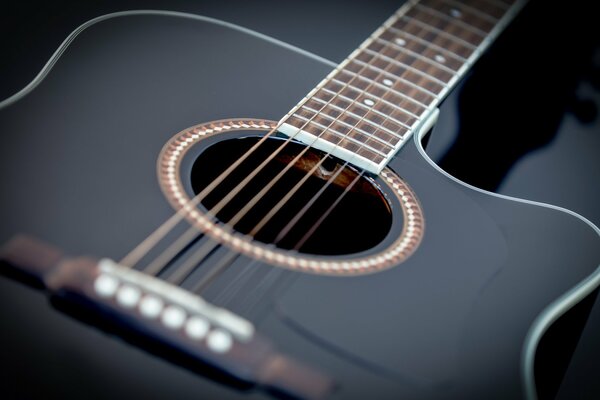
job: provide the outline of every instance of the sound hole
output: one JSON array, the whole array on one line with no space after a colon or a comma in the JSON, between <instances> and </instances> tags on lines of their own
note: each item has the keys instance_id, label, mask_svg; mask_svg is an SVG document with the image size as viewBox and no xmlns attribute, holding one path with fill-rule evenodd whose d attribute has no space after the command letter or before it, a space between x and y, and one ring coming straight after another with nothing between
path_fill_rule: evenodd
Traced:
<instances>
[{"instance_id":1,"label":"sound hole","mask_svg":"<svg viewBox=\"0 0 600 400\"><path fill-rule=\"evenodd\" d=\"M322 164L318 169L283 205L253 236L255 240L287 250L296 249L303 253L319 255L340 255L357 253L374 247L384 239L391 227L391 209L383 194L369 178L361 177L345 195L345 190L358 175L356 170L347 166L343 168L343 162L334 158ZM234 230L249 235L263 219L325 155L321 151L309 149L260 199L234 226ZM192 188L197 195L234 162L249 150L260 138L252 136L242 138L225 140L212 145L204 150L193 164L191 175ZM255 177L216 214L220 222L227 223L264 188L271 185L271 181L306 148L302 144L291 142L286 145ZM283 139L269 138L227 178L202 201L202 206L209 211L236 188L241 181L254 171L282 145ZM324 186L325 188L314 203L298 221L282 237L281 233L302 209ZM307 240L302 239L341 196L343 197ZM344 169L338 174L340 168Z\"/></svg>"}]
</instances>

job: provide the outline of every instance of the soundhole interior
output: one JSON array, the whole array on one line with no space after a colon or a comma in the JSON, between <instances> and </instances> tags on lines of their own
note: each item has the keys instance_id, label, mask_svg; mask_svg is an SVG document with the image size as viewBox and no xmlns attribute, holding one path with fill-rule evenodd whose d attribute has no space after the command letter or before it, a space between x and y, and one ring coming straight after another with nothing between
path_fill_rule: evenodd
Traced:
<instances>
[{"instance_id":1,"label":"soundhole interior","mask_svg":"<svg viewBox=\"0 0 600 400\"><path fill-rule=\"evenodd\" d=\"M296 188L298 184L325 155L318 150L308 149L296 163L293 159L305 149L304 145L293 142L283 145L283 139L270 137L263 143L233 172L204 198L201 205L209 212L225 198L235 191L241 182L282 146L281 151L266 164L237 194L221 204L227 204L216 213L219 222L226 223L237 220L233 226L236 231L252 236L255 240L287 250L294 249L304 253L319 255L339 255L356 253L372 248L381 242L389 232L392 222L390 206L377 186L368 178L362 176L347 190L359 173L351 167L344 167L342 161L332 158L323 163L308 179ZM205 149L194 162L191 174L192 189L198 194L252 147L261 138L254 136L220 141ZM278 203L293 191L295 191L270 218L265 217L278 207ZM258 195L259 200L247 211L240 211ZM292 167L274 183L276 176L293 162ZM303 212L301 219L293 219L315 198L314 203ZM258 193L267 188L264 194Z\"/></svg>"}]
</instances>

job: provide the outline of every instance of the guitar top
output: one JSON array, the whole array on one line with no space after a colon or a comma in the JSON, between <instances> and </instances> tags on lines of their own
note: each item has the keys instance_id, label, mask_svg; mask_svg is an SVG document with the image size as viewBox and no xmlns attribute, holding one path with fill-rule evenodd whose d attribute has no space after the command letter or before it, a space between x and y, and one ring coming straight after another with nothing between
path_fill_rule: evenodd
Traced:
<instances>
[{"instance_id":1,"label":"guitar top","mask_svg":"<svg viewBox=\"0 0 600 400\"><path fill-rule=\"evenodd\" d=\"M8 355L15 377L22 377L30 359L54 364L63 353L69 362L52 372L36 366L30 373L39 386L26 389L6 381L13 396L46 397L45 388L60 397L87 394L90 376L103 377L95 395L157 397L350 399L375 398L534 398L533 359L542 334L552 322L599 285L599 229L577 214L550 206L504 197L467 185L443 171L427 156L422 143L440 116L440 107L527 3L515 0L417 0L405 2L339 65L251 31L207 17L176 12L131 10L93 19L72 34L31 86L0 103L0 168L4 184L0 256L2 275L2 317L16 322L6 333L5 347L18 346ZM40 294L13 281L44 290L59 313L43 303ZM79 364L88 371L79 380Z\"/></svg>"}]
</instances>

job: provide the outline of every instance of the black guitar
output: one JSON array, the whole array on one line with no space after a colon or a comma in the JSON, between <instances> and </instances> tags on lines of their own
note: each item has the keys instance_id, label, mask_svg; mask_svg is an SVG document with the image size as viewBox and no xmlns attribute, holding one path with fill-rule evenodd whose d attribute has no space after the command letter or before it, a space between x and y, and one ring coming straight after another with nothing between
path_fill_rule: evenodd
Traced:
<instances>
[{"instance_id":1,"label":"black guitar","mask_svg":"<svg viewBox=\"0 0 600 400\"><path fill-rule=\"evenodd\" d=\"M564 209L497 195L462 183L439 168L424 151L422 141L436 121L439 105L525 4L517 0L424 0L407 2L340 65L221 21L190 14L160 11L121 12L91 20L72 34L35 82L0 104L2 141L3 217L0 240L3 273L48 292L55 307L145 349L146 353L50 311L28 320L28 310L44 307L40 298L3 279L3 314L18 320L20 328L8 334L31 336L31 346L13 366L27 370L29 360L55 360L65 351L107 380L107 387L89 395L108 396L236 398L273 396L299 398L534 398L533 360L539 340L550 324L599 285L599 230L584 218ZM41 386L26 393L43 395L45 386L88 385L77 379L79 364L63 366L55 375L32 376ZM162 362L152 354L163 356L184 369ZM148 384L157 378L169 384Z\"/></svg>"}]
</instances>

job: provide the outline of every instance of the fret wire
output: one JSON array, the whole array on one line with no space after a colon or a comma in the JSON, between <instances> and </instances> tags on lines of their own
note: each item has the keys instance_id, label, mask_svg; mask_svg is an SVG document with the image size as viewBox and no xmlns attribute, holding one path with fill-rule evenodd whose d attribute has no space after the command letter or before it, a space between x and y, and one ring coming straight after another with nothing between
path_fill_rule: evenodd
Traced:
<instances>
[{"instance_id":1,"label":"fret wire","mask_svg":"<svg viewBox=\"0 0 600 400\"><path fill-rule=\"evenodd\" d=\"M404 62L376 52L370 49L365 49L365 52L371 54L376 57L386 60L391 64L399 67L404 68L424 77L425 79L429 79L434 83L438 84L444 87L447 87L447 83L435 77L412 66L407 64Z\"/></svg>"},{"instance_id":2,"label":"fret wire","mask_svg":"<svg viewBox=\"0 0 600 400\"><path fill-rule=\"evenodd\" d=\"M292 120L295 116L297 118L301 117L295 113L319 91L329 80L329 78L336 74L341 65L335 69L325 78L306 96L278 123L278 127L287 121L293 126L300 131L304 130L305 127L310 128L311 121L320 114L317 114L310 119L302 118L307 121L300 127L293 124ZM343 141L347 139L352 142L356 142L357 141L346 135L344 135L331 129L331 131L336 133L342 137L337 143L335 143L322 136L328 132L328 128L327 127L319 133L310 134L314 136L332 144L336 147L342 148L352 152L359 156L376 163L380 163L360 153L361 149L383 158L384 160L387 156L387 154L382 157L381 154L366 143L360 143L359 141L358 149L354 150L348 148L347 146L343 145ZM328 101L323 101L324 105L321 109L322 110L336 97L335 95ZM336 121L334 120L329 126L333 125ZM371 149L376 151L375 153L367 149ZM350 104L351 105L356 101L351 101ZM370 140L368 137L367 142Z\"/></svg>"},{"instance_id":3,"label":"fret wire","mask_svg":"<svg viewBox=\"0 0 600 400\"><path fill-rule=\"evenodd\" d=\"M426 109L428 108L428 105L417 100L401 92L396 90L392 87L384 85L378 82L348 70L341 70L339 71L349 75L353 75L360 79L370 82L372 82L377 86L382 88L382 89L391 91L394 94L407 100L412 102L417 105ZM393 105L395 107L399 108L401 111L406 113L415 118L420 118L419 116L406 109L403 108L398 105ZM388 102L391 105L393 104Z\"/></svg>"},{"instance_id":4,"label":"fret wire","mask_svg":"<svg viewBox=\"0 0 600 400\"><path fill-rule=\"evenodd\" d=\"M348 59L348 60L347 64L352 61L354 61L357 64L361 65L361 64L374 71L380 71L384 73L385 74L389 74L386 70L393 64L389 65L385 68L384 69L372 66L360 60L357 60L355 56L353 60L352 60L353 56L352 54ZM404 76L397 76L394 74L393 76L396 78L401 80L407 82L407 84L426 94L431 93L434 101L437 95L437 94L434 93L424 88L417 86L403 77ZM388 20L388 22L383 26L388 25L392 25L392 24L397 22L398 18L396 18L395 21L392 19ZM427 75L420 72L422 71L416 70L413 67L413 71L418 74L423 76ZM441 84L442 88L442 91L446 88L445 83ZM371 43L373 42L376 37L375 33L372 37ZM363 47L370 45L370 43L366 43L360 48L359 49L359 50ZM355 100L351 100L352 103L356 104L360 104ZM401 74L404 75L410 68L405 68L406 71ZM348 86L351 83L354 78L353 78L348 82L347 81ZM429 77L432 82L435 83L433 79L431 79L432 78L437 79L433 77ZM384 117L384 118L388 119L390 117L389 115ZM333 77L327 77L330 81ZM383 89L386 91L390 91L389 87L388 89ZM360 54L360 52L356 50L356 53ZM372 61L373 60L377 57L372 57ZM407 67L411 67L411 66L404 64ZM427 106L426 110L430 108L428 107ZM381 27L380 30L382 30ZM371 80L374 81L376 80ZM370 85L373 83L369 84Z\"/></svg>"},{"instance_id":5,"label":"fret wire","mask_svg":"<svg viewBox=\"0 0 600 400\"><path fill-rule=\"evenodd\" d=\"M355 125L351 125L351 124L340 119L343 116L348 116L366 124L372 127L376 130L380 130L380 127L372 121L365 118L360 121L361 116L352 112L345 110L340 113L340 116L336 117L330 115L325 113L319 113L319 115L322 115L330 119L333 119L337 122L339 122L348 127L354 129L365 135L373 138L389 147L393 148L393 143L388 142L381 138L358 127L358 123ZM399 139L403 138L399 134L387 129L381 128L384 130L391 136ZM315 109L306 105L301 106L312 112L315 112ZM341 109L342 108L333 106L333 108Z\"/></svg>"},{"instance_id":6,"label":"fret wire","mask_svg":"<svg viewBox=\"0 0 600 400\"><path fill-rule=\"evenodd\" d=\"M409 15L421 12L426 15L439 14L435 7L428 7L436 12L432 12L412 0L407 3L370 36L367 40L335 69L290 112L280 123L284 122L288 116L297 117L295 125L299 124L299 116L290 114L301 107L299 106L314 98L316 102L326 104L321 110L326 109L328 104L333 108L339 108L335 103L335 97L348 99L350 105L336 118L324 113L321 118L333 119L333 124L349 125L340 119L344 114L356 118L357 114L348 111L354 105L355 109L367 110L364 116L358 115L359 120L349 133L353 131L365 133L357 126L362 123L370 125L375 123L366 118L370 112L377 113L385 118L380 129L387 120L391 125L395 120L392 116L396 112L408 111L397 107L390 103L392 111L387 115L374 108L366 109L359 100L363 96L373 96L368 90L374 87L383 92L374 97L383 103L388 103L383 98L392 94L408 99L416 105L422 104L425 108L421 116L438 104L440 100L456 82L458 76L462 76L468 67L489 44L490 40L495 37L507 18L506 12L502 15L497 25L492 28L489 35L485 35L481 42L475 35L480 35L472 29L487 30L489 26L483 22L483 18L472 20L477 21L477 26L471 29L460 26L460 21L448 20L447 16L435 17L431 26L416 18ZM404 61L380 54L368 48L378 41L382 48L382 52L386 49L404 54L415 51L408 49L397 49L393 42L380 38L383 33L392 32L392 29L408 37L415 37L416 41L421 43L425 42L425 51L430 51L437 47L446 54L451 54L452 60L462 60L463 64L455 74L438 67L432 62L437 60L428 61L425 53L420 57L414 57L408 64ZM377 135L368 135L365 143L359 142L360 135L354 137L346 136L335 130L331 130L330 137L343 136L340 142L330 139L323 139L353 152L374 163L379 165L392 154L386 154L382 160L377 160L382 153L366 143L372 139L382 141ZM359 94L355 99L349 98L323 87L330 82L342 85L340 92L347 88L351 90L358 90ZM328 102L317 97L319 88L333 95ZM367 87L362 90L351 84L355 79L367 82ZM341 70L351 78L346 82L334 78ZM436 36L431 41L444 38L444 42L439 45L425 41L432 35ZM321 123L313 122L309 134L319 137L320 133L313 128ZM383 77L388 77L395 81L396 85L384 80L385 87L378 82ZM445 0L435 0L431 4L438 4L441 10L447 11L446 5L438 3ZM448 78L440 72L452 75L447 83L435 76L439 76L444 80ZM394 88L401 84L403 92L414 94L408 96ZM432 83L427 85L430 89L420 86L425 79ZM358 59L361 53L371 58L364 61ZM392 67L399 68L403 71L395 71L398 75L388 69ZM407 33L391 26L395 25L402 29L406 29L413 33ZM448 25L455 28L448 32L443 29ZM412 67L420 64L420 62L426 63L423 68ZM458 67L457 61L452 61L452 68ZM441 85L439 92L432 84ZM435 75L428 75L432 68L434 73L440 71ZM352 142L358 142L358 150L353 149L356 145ZM360 153L361 146L365 146L364 153ZM493 15L495 18L498 13L496 8ZM308 121L318 117L318 113ZM464 32L465 39L459 36ZM500 3L487 1L496 5ZM449 49L443 48L447 43ZM395 55L387 50L387 54ZM466 9L470 5L463 5ZM305 106L309 109L314 111L311 107ZM457 50L461 53L454 54ZM419 121L417 117L415 124ZM378 130L383 133L383 129Z\"/></svg>"},{"instance_id":7,"label":"fret wire","mask_svg":"<svg viewBox=\"0 0 600 400\"><path fill-rule=\"evenodd\" d=\"M462 76L468 67L489 44L490 38L480 33L488 29L488 25L482 21L492 17L479 18L471 12L472 21L477 22L476 26L467 26L461 21L452 19L438 11L433 5L438 5L440 10L448 11L442 0L434 0L430 6L416 4L416 1L411 1L378 29L356 50L301 101L304 109L316 114L308 121L312 127L309 134L320 136L314 126L325 126L321 123L309 121L319 117L319 112L304 103L312 99L317 103L326 103L320 110L332 109L341 110L334 98L345 99L350 103L337 117L323 112L319 121L333 120L332 125L338 122L338 129L349 127L353 119L359 120L346 135L330 128L330 135L335 139L324 139L335 145L337 136L343 137L338 145L378 165L392 154L386 154L367 144L371 139L382 143L383 139L375 133L388 131L392 135L396 134L383 126L389 120L388 126L410 127L391 116L398 112L409 115L410 111L397 107L383 98L389 95L399 96L425 108L421 116L438 104L440 100L456 82L458 76ZM406 38L412 37L417 43L425 43L423 54L416 54L414 44L409 48L398 46L391 41L381 38L381 34L394 31L399 32ZM359 99L363 96L372 96L382 104L392 108L388 115L374 107L365 107ZM435 54L436 60L429 52L436 48L454 60L448 65L437 65L448 61ZM491 30L489 36L493 38L506 18L506 13ZM380 125L368 118L370 112L380 115L384 120ZM340 93L346 89L359 91L356 98L346 97ZM325 87L328 82L343 86L337 93ZM354 79L368 83L364 90L351 84ZM324 93L330 93L332 97L327 101L317 97L320 89ZM350 78L345 82L335 78L342 71ZM375 129L374 135L359 128L359 124L366 129L372 125ZM435 16L431 25L425 23L427 14ZM384 80L385 86L378 82L382 77L390 78L397 84ZM371 49L374 42L381 46L380 52ZM369 92L369 88L378 88L379 92L376 96ZM365 110L363 117L349 110L353 107L354 111ZM411 15L416 13L425 14L422 20ZM371 57L363 61L357 57L361 55ZM402 58L402 54L410 56L410 61ZM362 136L368 137L364 143L359 140ZM358 143L359 149L355 151L353 143ZM376 162L378 155L382 155L384 159ZM360 155L360 147L365 146L365 151ZM392 86L401 86L402 93ZM292 115L297 118L306 120L304 116ZM466 10L471 7L466 4L461 6ZM429 81L426 87L421 86L424 81ZM352 119L340 120L346 115ZM421 118L415 117L415 126ZM443 30L448 26L453 29L449 31ZM354 131L360 135L349 136ZM484 36L483 40L478 39L477 35ZM439 91L433 84L441 86ZM457 60L464 64L459 67ZM436 39L440 45L432 43ZM459 37L463 32L465 39ZM433 35L431 42L426 41ZM404 15L401 11L409 12ZM296 118L295 126L299 123ZM452 68L459 68L456 72ZM413 33L401 30L405 29Z\"/></svg>"},{"instance_id":8,"label":"fret wire","mask_svg":"<svg viewBox=\"0 0 600 400\"><path fill-rule=\"evenodd\" d=\"M342 90L346 87L354 87L350 84L354 78L352 78L349 82L345 83L338 80L332 77L328 81L333 81L334 80L341 83L340 84L344 86L337 92L332 91L328 89L324 85L319 89L329 92L333 95L332 100L337 96L348 99L350 103L345 112L347 112L347 109L354 104L364 108L368 111L362 118L361 116L357 124L366 119L366 115L371 111L374 111L380 114L384 117L384 122L389 119L391 120L390 116L379 112L379 111L374 108L369 108L365 107L359 102L355 99L351 99L341 94L341 90ZM391 131L386 128L383 124L379 124L379 128L386 131L395 136L398 134ZM411 129L412 128L403 123L399 121L397 121L399 124L407 129ZM360 93L364 91L357 88L356 90ZM392 107L396 108L394 105L386 101L386 103L389 103ZM313 98L320 100L315 95L313 95ZM369 85L376 81L369 80L372 82ZM377 95L373 97L379 98ZM329 103L331 104L331 99Z\"/></svg>"},{"instance_id":9,"label":"fret wire","mask_svg":"<svg viewBox=\"0 0 600 400\"><path fill-rule=\"evenodd\" d=\"M466 6L460 6L456 7L444 0L421 0L420 5L427 7L432 10L436 10L440 13L442 13L448 18L455 19L480 30L485 36L493 29L496 24L496 21L490 21L489 16L492 15L496 16L487 4L482 4L479 2L475 2L478 8L482 8L479 13L475 13L466 7L470 1L462 1L458 4L463 4ZM486 11L489 14L488 18L481 17L482 11Z\"/></svg>"},{"instance_id":10,"label":"fret wire","mask_svg":"<svg viewBox=\"0 0 600 400\"><path fill-rule=\"evenodd\" d=\"M431 68L434 68L434 74L435 72L435 66L430 65L420 69L413 67L414 62L410 64L404 61L399 58L394 58L390 57L383 53L383 49L390 46L384 46L378 53L368 48L365 49L366 52L370 52L374 54L374 58L378 58L390 60L392 64L400 64L410 70L419 74L423 76L431 82L435 84L436 83L441 85L440 93L449 87L448 86L447 83L432 74L430 74ZM453 72L449 74L448 82L450 82L457 76ZM438 68L438 71L443 72L445 71L441 71ZM418 80L422 82L422 79Z\"/></svg>"},{"instance_id":11,"label":"fret wire","mask_svg":"<svg viewBox=\"0 0 600 400\"><path fill-rule=\"evenodd\" d=\"M387 44L391 46L399 52L405 53L411 56L433 65L436 68L443 70L448 73L455 75L456 71L450 68L439 62L417 53L413 51L389 41L381 38L377 38L376 40Z\"/></svg>"},{"instance_id":12,"label":"fret wire","mask_svg":"<svg viewBox=\"0 0 600 400\"><path fill-rule=\"evenodd\" d=\"M378 71L387 75L401 80L407 84L420 91L435 98L439 95L427 89L419 86L408 80L400 76L395 75L381 69L377 67L357 59L353 59L352 61L357 63L366 65L369 68L373 70Z\"/></svg>"},{"instance_id":13,"label":"fret wire","mask_svg":"<svg viewBox=\"0 0 600 400\"><path fill-rule=\"evenodd\" d=\"M359 105L367 110L367 112L372 111L384 117L389 118L393 122L410 131L414 126L410 126L403 122L396 119L377 110L373 108L368 108L361 105L360 102L356 102L355 105ZM344 99L352 103L352 99L339 93L324 87L320 89L334 95L336 94L343 99ZM389 133L395 136L402 136L384 127L380 127ZM314 97L318 102L322 102L325 100L315 97ZM380 126L371 121L375 127L379 128ZM394 107L392 103L386 102L388 104L392 107ZM421 120L419 118L415 118L417 122ZM330 103L333 107L337 107L331 103ZM351 113L355 116L357 114ZM344 112L350 112L345 110ZM340 106L336 108L341 108Z\"/></svg>"},{"instance_id":14,"label":"fret wire","mask_svg":"<svg viewBox=\"0 0 600 400\"><path fill-rule=\"evenodd\" d=\"M441 52L443 52L450 56L455 58L464 63L467 59L447 48L442 47L432 42L423 39L416 36L412 34L390 26L390 32L395 33L398 35L403 35L407 36L411 39L422 43L426 46L433 48Z\"/></svg>"},{"instance_id":15,"label":"fret wire","mask_svg":"<svg viewBox=\"0 0 600 400\"><path fill-rule=\"evenodd\" d=\"M334 117L328 114L319 112L310 107L305 104L301 107L313 112L333 120L353 129L357 130L363 134L372 138L389 147L393 150L394 144L390 143L374 134L352 125L340 119L340 117ZM340 115L348 115L356 119L360 119L360 116L351 112L345 111ZM380 128L370 120L364 119L365 122L377 130ZM389 130L386 130L389 134L399 139L403 137Z\"/></svg>"},{"instance_id":16,"label":"fret wire","mask_svg":"<svg viewBox=\"0 0 600 400\"><path fill-rule=\"evenodd\" d=\"M390 102L381 97L375 96L371 96L380 99L384 103L400 112L405 112L401 109L393 103ZM402 126L408 129L411 129L411 126L409 126L405 123L401 121L397 120L392 117L390 117L393 121ZM373 108L368 107L359 102L355 103L361 107L367 110L374 110L382 115L385 115L378 111ZM349 84L349 87L359 92L363 92L361 89ZM331 80L343 85L344 82L334 78ZM339 93L329 89L325 87L321 89L333 93ZM350 98L341 94L339 96L351 102L351 98ZM418 120L421 118L413 114L412 117Z\"/></svg>"},{"instance_id":17,"label":"fret wire","mask_svg":"<svg viewBox=\"0 0 600 400\"><path fill-rule=\"evenodd\" d=\"M474 7L463 2L459 2L454 0L440 0L452 5L453 5L457 7L462 7L468 10L470 13L478 15L479 17L483 19L487 19L487 20L495 25L499 20L496 18Z\"/></svg>"},{"instance_id":18,"label":"fret wire","mask_svg":"<svg viewBox=\"0 0 600 400\"><path fill-rule=\"evenodd\" d=\"M341 119L341 117L345 117L349 114L344 113L337 117L334 117L328 114L322 113L317 113L318 117L325 119L329 119L333 121L331 125L338 124L342 125L350 129L347 133L337 132L343 135L350 136L351 131L355 131L365 136L369 139L374 139L381 144L393 151L394 145L358 127L358 124L354 125ZM313 113L314 113L314 109L310 107L305 104L302 108ZM328 130L332 128L326 129ZM357 139L355 140L361 141Z\"/></svg>"},{"instance_id":19,"label":"fret wire","mask_svg":"<svg viewBox=\"0 0 600 400\"><path fill-rule=\"evenodd\" d=\"M322 132L329 132L337 136L341 136L342 140L348 140L366 148L375 153L383 157L387 157L389 153L384 153L370 146L364 142L359 141L348 134L344 134L335 130L330 127L327 127L317 122L313 119L310 119L297 114L292 115L306 121L310 124L316 125L324 131ZM338 122L337 118L332 123Z\"/></svg>"},{"instance_id":20,"label":"fret wire","mask_svg":"<svg viewBox=\"0 0 600 400\"><path fill-rule=\"evenodd\" d=\"M407 34L422 37L422 40L426 40L439 46L447 49L458 56L466 60L476 51L462 44L460 41L441 35L431 28L424 31L423 26L416 23L412 23L411 21L399 21L394 27L397 31L401 32L405 31ZM404 35L398 35L401 37L407 37Z\"/></svg>"},{"instance_id":21,"label":"fret wire","mask_svg":"<svg viewBox=\"0 0 600 400\"><path fill-rule=\"evenodd\" d=\"M341 64L344 66L348 64L353 61L358 64L361 64L374 71L380 71L387 75L391 74L385 70L394 64L391 64L382 69L370 65L366 62L357 59L356 55L359 55L361 50L366 53L365 49L374 42L374 39L383 32L386 31L382 28L384 28L398 22L398 17L394 18L390 18L383 26L376 30L374 34L349 56L345 63ZM424 88L415 85L410 82L402 76L407 73L411 66L405 65L407 67L403 73L399 76L392 74L394 76L398 79L405 81L411 86L416 88L424 93L432 93L434 101L435 101L437 94L434 93ZM421 71L413 69L416 73L421 75L425 75ZM442 88L441 91L447 88L444 83L441 84ZM377 56L371 58L369 62L373 61ZM389 115L385 117L386 121L390 117ZM354 78L353 78L347 83L350 84ZM328 77L329 80L333 79L333 77ZM384 89L389 92L391 89ZM356 100L354 100L354 104L357 104ZM396 15L400 15L399 11ZM369 84L368 89L372 84ZM429 78L437 79L433 77ZM431 81L435 83L432 79Z\"/></svg>"},{"instance_id":22,"label":"fret wire","mask_svg":"<svg viewBox=\"0 0 600 400\"><path fill-rule=\"evenodd\" d=\"M468 48L472 51L475 51L478 47L455 35L444 31L438 28L428 24L426 24L418 20L418 19L405 16L401 18L408 23L414 22L418 25L433 32L438 34L440 36L444 36L449 39L457 42Z\"/></svg>"},{"instance_id":23,"label":"fret wire","mask_svg":"<svg viewBox=\"0 0 600 400\"><path fill-rule=\"evenodd\" d=\"M485 40L487 35L483 35L476 33L464 28L458 24L451 18L442 18L416 7L409 11L406 15L408 17L414 18L414 22L428 25L430 30L436 30L447 37L453 37L457 38L464 43L469 43L474 49L469 56L474 52L477 52L479 47ZM461 43L455 40L456 45L460 45Z\"/></svg>"},{"instance_id":24,"label":"fret wire","mask_svg":"<svg viewBox=\"0 0 600 400\"><path fill-rule=\"evenodd\" d=\"M302 99L300 103L295 107L281 120L279 124L283 124L294 112L300 108L300 105L305 104L308 100L310 96L314 95L317 91L319 89L325 85L328 80L329 80L336 74L352 61L353 54L359 49L357 49L345 60L336 68L324 79L320 82L318 86L314 89L306 96ZM393 15L385 22L383 26L376 30L373 35L364 42L363 46L369 45L372 38L382 31L386 25L390 25L398 21L398 16L404 11L410 9L410 4L405 4ZM361 68L358 72L360 73L365 67L361 67ZM354 99L351 103L352 104L357 102ZM379 163L379 161L370 160L373 162ZM334 96L330 101L336 97Z\"/></svg>"},{"instance_id":25,"label":"fret wire","mask_svg":"<svg viewBox=\"0 0 600 400\"><path fill-rule=\"evenodd\" d=\"M458 19L454 19L443 13L439 12L439 11L425 5L417 4L416 3L415 7L431 15L437 16L444 20L448 21L447 22L462 26L465 29L484 38L488 33L476 27L466 23Z\"/></svg>"},{"instance_id":26,"label":"fret wire","mask_svg":"<svg viewBox=\"0 0 600 400\"><path fill-rule=\"evenodd\" d=\"M399 138L403 138L403 135L388 129L383 126L381 126L373 121L366 119L362 120L367 122L377 129L381 129L391 135ZM328 104L333 108L340 110L344 113L346 113L355 118L360 119L361 116L348 110L344 110L340 107L333 104ZM314 96L314 100L321 103L325 101L321 99ZM402 127L407 130L410 130L411 128L406 126L405 124L402 124ZM387 117L385 114L378 112L382 116ZM333 93L335 92L325 89L321 89ZM391 118L393 122L396 121ZM402 123L398 123L399 126Z\"/></svg>"}]
</instances>

